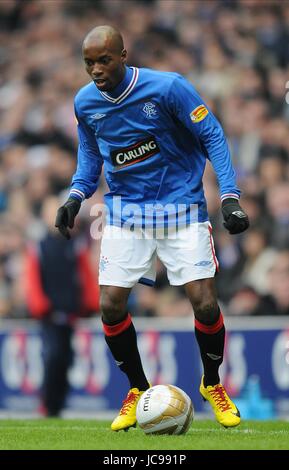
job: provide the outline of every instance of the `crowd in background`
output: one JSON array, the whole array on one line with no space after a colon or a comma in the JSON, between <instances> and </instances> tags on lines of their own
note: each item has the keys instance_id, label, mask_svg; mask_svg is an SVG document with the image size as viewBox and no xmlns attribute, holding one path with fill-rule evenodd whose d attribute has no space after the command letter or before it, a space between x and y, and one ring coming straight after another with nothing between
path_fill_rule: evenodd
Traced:
<instances>
[{"instance_id":1,"label":"crowd in background","mask_svg":"<svg viewBox=\"0 0 289 470\"><path fill-rule=\"evenodd\" d=\"M71 0L0 0L0 309L0 317L16 318L29 316L27 305L26 270L27 245L39 242L51 229L43 215L46 200L56 196L60 204L65 200L76 162L77 138L73 110L73 98L78 89L90 80L84 70L81 54L82 41L89 30L100 24L112 24L124 35L130 65L180 72L192 82L223 125L228 140L242 195L241 204L251 219L251 229L240 236L230 236L222 226L218 188L214 174L208 163L204 179L210 217L213 225L216 250L221 269L216 278L220 302L226 315L289 315L289 30L289 2L262 0L207 1L181 0L93 0L89 1ZM156 289L137 285L130 296L130 308L136 315L157 316L191 316L191 307L182 289L169 287L164 267L159 263ZM89 245L91 262L97 276L100 243L90 237L90 228L93 218L90 214L91 207L101 200L107 186L102 178L99 189L92 198L84 202L73 237L86 238Z\"/></svg>"}]
</instances>

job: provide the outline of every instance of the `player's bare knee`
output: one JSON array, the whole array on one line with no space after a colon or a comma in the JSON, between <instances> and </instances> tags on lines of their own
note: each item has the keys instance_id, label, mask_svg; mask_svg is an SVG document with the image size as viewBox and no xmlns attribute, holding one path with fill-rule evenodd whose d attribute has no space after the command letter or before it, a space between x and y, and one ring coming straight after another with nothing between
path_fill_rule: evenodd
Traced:
<instances>
[{"instance_id":1,"label":"player's bare knee","mask_svg":"<svg viewBox=\"0 0 289 470\"><path fill-rule=\"evenodd\" d=\"M106 292L101 292L100 306L104 322L108 324L123 320L125 316L126 312L126 307L123 303L123 300Z\"/></svg>"},{"instance_id":2,"label":"player's bare knee","mask_svg":"<svg viewBox=\"0 0 289 470\"><path fill-rule=\"evenodd\" d=\"M194 308L194 313L197 320L202 323L206 325L211 325L217 322L219 317L219 308L217 303L215 299L203 299L195 303Z\"/></svg>"}]
</instances>

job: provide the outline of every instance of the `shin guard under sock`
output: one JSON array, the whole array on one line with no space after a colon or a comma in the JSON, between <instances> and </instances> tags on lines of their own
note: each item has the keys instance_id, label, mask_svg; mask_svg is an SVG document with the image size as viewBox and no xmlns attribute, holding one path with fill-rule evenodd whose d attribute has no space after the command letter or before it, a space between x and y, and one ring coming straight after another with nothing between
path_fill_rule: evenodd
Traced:
<instances>
[{"instance_id":1,"label":"shin guard under sock","mask_svg":"<svg viewBox=\"0 0 289 470\"><path fill-rule=\"evenodd\" d=\"M137 345L137 338L135 329L129 314L122 321L116 324L110 325L103 323L103 327L106 342L119 368L127 375L131 388L137 388L142 391L149 388L149 384L145 376L142 365Z\"/></svg>"},{"instance_id":2,"label":"shin guard under sock","mask_svg":"<svg viewBox=\"0 0 289 470\"><path fill-rule=\"evenodd\" d=\"M225 329L221 312L217 321L217 322L212 325L205 325L195 318L195 334L199 346L204 369L204 386L219 384L220 380L219 373L219 368L223 360L224 345L225 339Z\"/></svg>"}]
</instances>

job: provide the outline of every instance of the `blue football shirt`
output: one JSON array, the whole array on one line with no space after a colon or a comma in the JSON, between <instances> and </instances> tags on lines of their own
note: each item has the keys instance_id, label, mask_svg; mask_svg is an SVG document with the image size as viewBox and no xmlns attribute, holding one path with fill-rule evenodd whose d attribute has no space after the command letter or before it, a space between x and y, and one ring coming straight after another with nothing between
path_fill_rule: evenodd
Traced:
<instances>
[{"instance_id":1,"label":"blue football shirt","mask_svg":"<svg viewBox=\"0 0 289 470\"><path fill-rule=\"evenodd\" d=\"M166 214L166 223L170 224L170 214L180 210L187 223L191 206L197 206L197 217L200 222L208 220L208 216L202 181L207 157L211 161L219 183L221 199L229 197L239 198L240 192L237 186L227 143L220 124L191 84L183 77L177 73L163 72L143 68L127 67L123 81L112 92L101 92L93 82L81 88L75 98L75 113L78 124L79 145L77 170L73 177L70 195L81 200L91 197L97 189L102 167L110 191L104 196L109 216L109 223L117 225L126 223L133 213L135 225L146 223L150 220L156 224L164 206Z\"/></svg>"}]
</instances>

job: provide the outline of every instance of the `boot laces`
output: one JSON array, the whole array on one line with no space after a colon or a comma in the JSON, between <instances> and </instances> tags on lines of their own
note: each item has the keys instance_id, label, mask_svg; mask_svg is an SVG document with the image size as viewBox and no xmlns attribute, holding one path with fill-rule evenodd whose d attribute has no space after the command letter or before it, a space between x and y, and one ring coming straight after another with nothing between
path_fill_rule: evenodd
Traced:
<instances>
[{"instance_id":1,"label":"boot laces","mask_svg":"<svg viewBox=\"0 0 289 470\"><path fill-rule=\"evenodd\" d=\"M231 407L226 393L222 385L217 385L211 390L209 392L212 397L217 405L221 410L223 412L229 410Z\"/></svg>"},{"instance_id":2,"label":"boot laces","mask_svg":"<svg viewBox=\"0 0 289 470\"><path fill-rule=\"evenodd\" d=\"M123 400L123 405L120 412L120 415L126 415L130 409L131 407L135 402L139 395L132 392L129 392L129 393L125 400Z\"/></svg>"}]
</instances>

